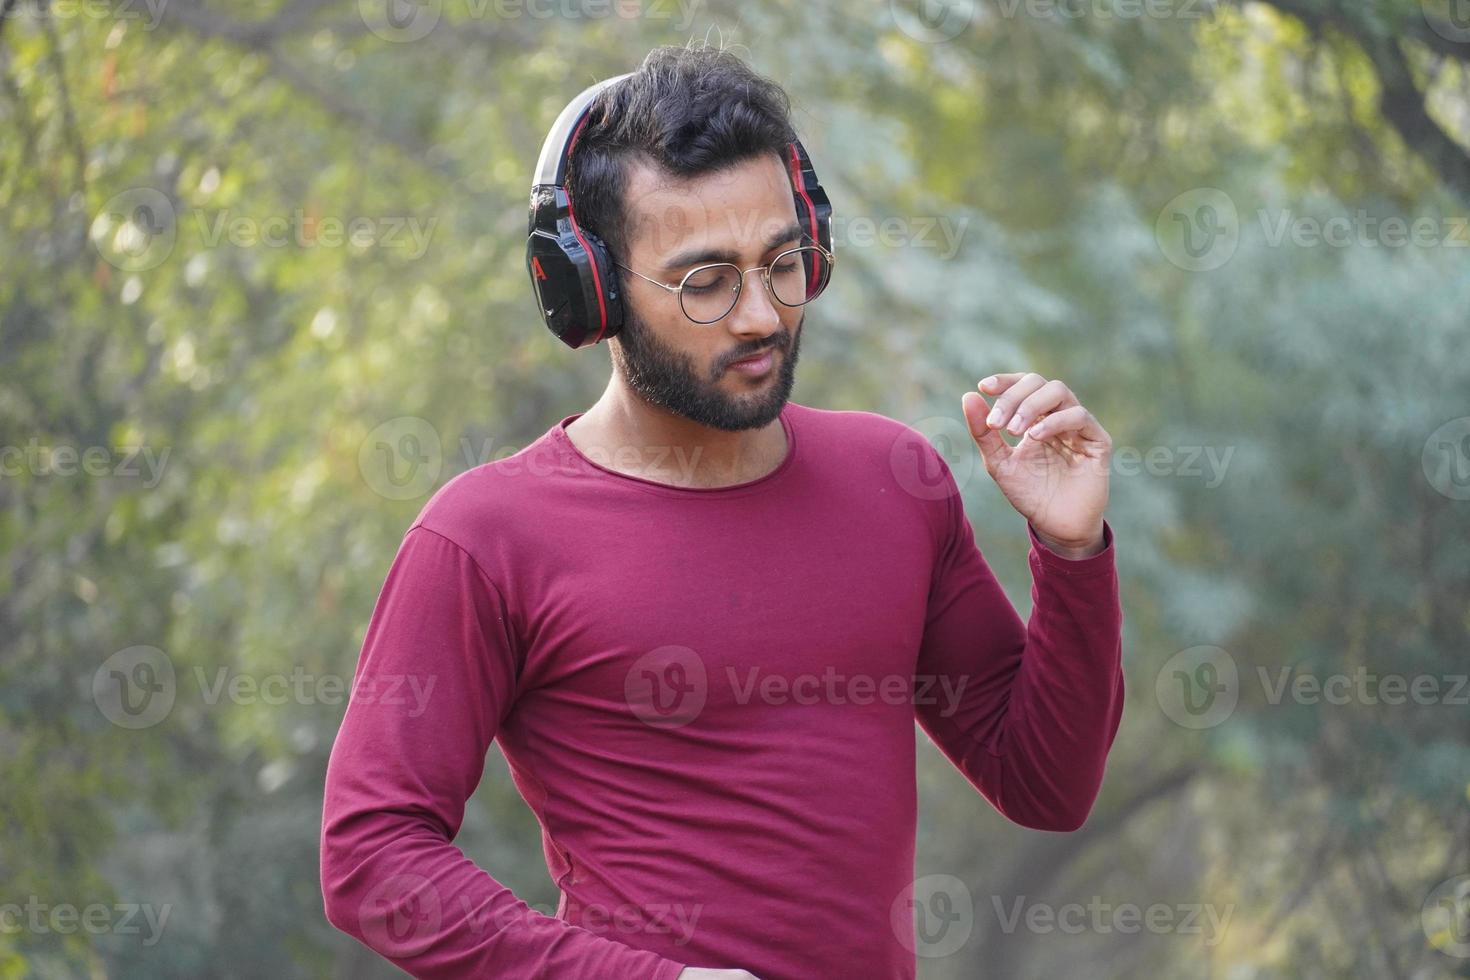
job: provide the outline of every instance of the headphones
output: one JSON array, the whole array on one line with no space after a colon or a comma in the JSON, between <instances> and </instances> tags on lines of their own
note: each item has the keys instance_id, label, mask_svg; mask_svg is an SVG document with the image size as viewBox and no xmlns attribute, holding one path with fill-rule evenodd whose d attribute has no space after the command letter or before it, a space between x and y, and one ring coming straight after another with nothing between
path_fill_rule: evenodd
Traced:
<instances>
[{"instance_id":1,"label":"headphones","mask_svg":"<svg viewBox=\"0 0 1470 980\"><path fill-rule=\"evenodd\" d=\"M633 74L625 73L592 85L576 96L560 113L545 140L540 153L531 190L526 260L542 317L553 334L574 350L615 336L625 322L616 268L602 239L578 225L565 181L568 162L596 95ZM793 140L785 149L785 163L792 185L797 214L804 233L831 253L831 205L799 140Z\"/></svg>"}]
</instances>

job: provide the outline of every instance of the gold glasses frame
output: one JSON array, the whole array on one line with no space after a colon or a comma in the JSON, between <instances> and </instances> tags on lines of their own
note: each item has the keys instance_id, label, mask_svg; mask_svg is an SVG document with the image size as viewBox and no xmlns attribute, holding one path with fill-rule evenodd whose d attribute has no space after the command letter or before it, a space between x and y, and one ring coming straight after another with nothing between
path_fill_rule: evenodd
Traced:
<instances>
[{"instance_id":1,"label":"gold glasses frame","mask_svg":"<svg viewBox=\"0 0 1470 980\"><path fill-rule=\"evenodd\" d=\"M697 324L706 325L718 322L735 309L742 291L746 274L757 271L761 272L764 285L769 295L780 305L793 308L805 305L818 297L830 282L832 273L835 269L835 255L815 242L784 250L767 263L742 270L733 263L725 262L708 263L697 266L685 273L678 285L672 285L649 277L618 262L612 263L619 268L679 296L680 307L686 318ZM794 253L814 251L820 254L826 263L826 276L815 294L799 304L786 303L777 296L770 278L772 269L776 264ZM718 317L711 320L700 320L690 316L684 301L683 292L689 279L699 273L716 268L733 268L737 274L736 286L733 290L729 307Z\"/></svg>"}]
</instances>

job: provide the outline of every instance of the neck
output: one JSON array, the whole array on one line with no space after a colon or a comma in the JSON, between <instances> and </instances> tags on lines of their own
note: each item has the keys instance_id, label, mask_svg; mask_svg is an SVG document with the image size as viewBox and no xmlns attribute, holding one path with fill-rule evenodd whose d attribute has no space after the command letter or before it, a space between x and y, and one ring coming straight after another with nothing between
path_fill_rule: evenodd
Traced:
<instances>
[{"instance_id":1,"label":"neck","mask_svg":"<svg viewBox=\"0 0 1470 980\"><path fill-rule=\"evenodd\" d=\"M751 482L776 469L784 459L788 450L785 431L779 418L761 428L729 432L700 424L643 400L614 375L600 399L565 429L577 448L602 466L649 480L678 486L708 488Z\"/></svg>"}]
</instances>

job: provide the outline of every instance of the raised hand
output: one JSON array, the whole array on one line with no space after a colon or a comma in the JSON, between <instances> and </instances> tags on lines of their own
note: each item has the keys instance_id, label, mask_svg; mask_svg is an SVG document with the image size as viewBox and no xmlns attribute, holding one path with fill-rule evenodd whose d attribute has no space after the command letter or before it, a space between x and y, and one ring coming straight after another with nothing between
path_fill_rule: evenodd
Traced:
<instances>
[{"instance_id":1,"label":"raised hand","mask_svg":"<svg viewBox=\"0 0 1470 980\"><path fill-rule=\"evenodd\" d=\"M1046 379L1035 373L1000 373L980 381L978 390L996 397L992 407L976 391L962 395L962 409L989 473L1013 507L1029 521L1045 544L1067 557L1080 558L1103 550L1103 514L1108 498L1112 438L1063 381ZM1022 437L1014 447L1005 442L1001 429Z\"/></svg>"}]
</instances>

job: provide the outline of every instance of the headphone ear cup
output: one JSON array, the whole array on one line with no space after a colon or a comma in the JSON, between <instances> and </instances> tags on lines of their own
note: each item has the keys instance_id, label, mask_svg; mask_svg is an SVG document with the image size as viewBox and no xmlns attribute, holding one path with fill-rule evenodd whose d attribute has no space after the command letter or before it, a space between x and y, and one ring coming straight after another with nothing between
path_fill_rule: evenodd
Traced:
<instances>
[{"instance_id":1,"label":"headphone ear cup","mask_svg":"<svg viewBox=\"0 0 1470 980\"><path fill-rule=\"evenodd\" d=\"M606 326L598 340L604 340L615 336L620 332L624 318L623 299L619 272L604 241L593 233L582 229L590 259L596 264L598 274L595 281L601 285L603 307L606 312Z\"/></svg>"},{"instance_id":2,"label":"headphone ear cup","mask_svg":"<svg viewBox=\"0 0 1470 980\"><path fill-rule=\"evenodd\" d=\"M526 262L541 314L547 326L562 342L576 350L616 335L622 324L622 306L618 280L609 278L607 272L616 270L607 259L605 248L588 241L586 247L572 234L556 236L538 229L527 238Z\"/></svg>"},{"instance_id":3,"label":"headphone ear cup","mask_svg":"<svg viewBox=\"0 0 1470 980\"><path fill-rule=\"evenodd\" d=\"M832 208L826 192L821 185L806 150L798 139L789 145L787 163L797 215L804 232L814 241L829 252L833 249L831 229Z\"/></svg>"},{"instance_id":4,"label":"headphone ear cup","mask_svg":"<svg viewBox=\"0 0 1470 980\"><path fill-rule=\"evenodd\" d=\"M540 312L548 327L560 340L575 349L615 336L622 326L623 310L619 279L604 244L577 226L566 181L570 157L594 99L603 91L631 76L625 73L588 86L565 106L544 139L532 181L526 257Z\"/></svg>"},{"instance_id":5,"label":"headphone ear cup","mask_svg":"<svg viewBox=\"0 0 1470 980\"><path fill-rule=\"evenodd\" d=\"M580 275L573 257L563 249L558 238L539 229L528 236L526 254L527 265L541 314L548 328L565 343L574 348L582 346L588 318L580 284Z\"/></svg>"}]
</instances>

